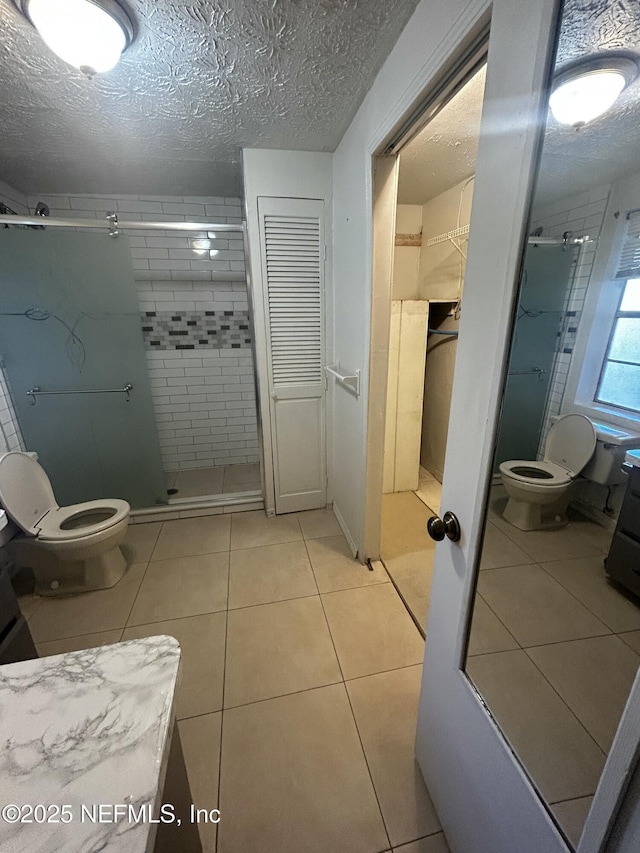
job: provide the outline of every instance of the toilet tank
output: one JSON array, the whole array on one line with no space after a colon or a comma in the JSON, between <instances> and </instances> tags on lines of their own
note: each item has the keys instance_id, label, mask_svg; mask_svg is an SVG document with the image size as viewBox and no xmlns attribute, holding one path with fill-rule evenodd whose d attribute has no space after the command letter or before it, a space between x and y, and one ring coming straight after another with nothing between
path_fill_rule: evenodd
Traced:
<instances>
[{"instance_id":1,"label":"toilet tank","mask_svg":"<svg viewBox=\"0 0 640 853\"><path fill-rule=\"evenodd\" d=\"M629 449L640 448L640 435L613 425L605 424L591 419L596 431L597 439L596 448L590 461L581 472L581 476L591 481L604 485L613 485L625 482L627 478L626 474L621 470L625 455Z\"/></svg>"}]
</instances>

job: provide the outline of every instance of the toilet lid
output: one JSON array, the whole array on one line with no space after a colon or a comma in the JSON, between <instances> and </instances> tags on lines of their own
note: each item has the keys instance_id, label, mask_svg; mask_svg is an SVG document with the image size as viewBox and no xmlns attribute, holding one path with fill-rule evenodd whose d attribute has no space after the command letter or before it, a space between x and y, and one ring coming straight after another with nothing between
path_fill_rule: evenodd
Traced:
<instances>
[{"instance_id":1,"label":"toilet lid","mask_svg":"<svg viewBox=\"0 0 640 853\"><path fill-rule=\"evenodd\" d=\"M38 532L38 523L48 511L58 507L49 479L44 470L36 461L26 454L13 451L0 457L0 502L10 517L24 532L35 536Z\"/></svg>"},{"instance_id":2,"label":"toilet lid","mask_svg":"<svg viewBox=\"0 0 640 853\"><path fill-rule=\"evenodd\" d=\"M586 416L578 414L570 414L562 417L552 426L548 435L545 447L545 461L550 461L564 468L572 477L577 476L590 460L596 445L596 431L591 421Z\"/></svg>"}]
</instances>

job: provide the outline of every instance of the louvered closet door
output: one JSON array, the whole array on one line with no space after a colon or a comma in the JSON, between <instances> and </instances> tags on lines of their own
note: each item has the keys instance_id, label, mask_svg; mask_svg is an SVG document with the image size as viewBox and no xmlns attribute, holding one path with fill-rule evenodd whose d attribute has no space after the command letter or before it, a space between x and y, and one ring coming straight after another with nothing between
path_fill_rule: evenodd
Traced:
<instances>
[{"instance_id":1,"label":"louvered closet door","mask_svg":"<svg viewBox=\"0 0 640 853\"><path fill-rule=\"evenodd\" d=\"M259 198L263 284L265 291L271 423L273 449L276 513L282 513L323 507L326 503L324 333L324 202L313 200Z\"/></svg>"}]
</instances>

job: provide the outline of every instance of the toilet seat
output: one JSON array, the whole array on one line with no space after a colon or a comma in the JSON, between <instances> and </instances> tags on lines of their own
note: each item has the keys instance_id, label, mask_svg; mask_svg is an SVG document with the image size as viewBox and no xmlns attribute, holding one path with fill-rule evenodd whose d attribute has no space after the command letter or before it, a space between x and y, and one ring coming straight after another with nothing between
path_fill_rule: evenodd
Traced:
<instances>
[{"instance_id":1,"label":"toilet seat","mask_svg":"<svg viewBox=\"0 0 640 853\"><path fill-rule=\"evenodd\" d=\"M58 542L78 540L107 530L115 526L129 515L130 507L126 501L118 499L103 499L62 507L57 504L49 478L42 467L33 459L23 452L13 451L0 457L0 502L12 520L26 533L43 541ZM82 515L88 516L86 524L82 524ZM100 513L106 517L94 520ZM77 526L73 523L74 519L81 523Z\"/></svg>"},{"instance_id":2,"label":"toilet seat","mask_svg":"<svg viewBox=\"0 0 640 853\"><path fill-rule=\"evenodd\" d=\"M127 517L130 509L128 502L118 499L106 499L81 503L66 507L57 507L49 510L37 524L38 530L37 537L43 541L67 541L87 537L109 529ZM105 513L107 517L97 521L90 521L91 517L95 517ZM66 529L64 525L75 522L79 523ZM87 516L88 523L82 524L82 516Z\"/></svg>"},{"instance_id":3,"label":"toilet seat","mask_svg":"<svg viewBox=\"0 0 640 853\"><path fill-rule=\"evenodd\" d=\"M566 468L547 460L534 461L526 460L510 460L500 464L499 468L501 473L510 477L519 483L535 485L536 488L546 488L569 484L573 478Z\"/></svg>"}]
</instances>

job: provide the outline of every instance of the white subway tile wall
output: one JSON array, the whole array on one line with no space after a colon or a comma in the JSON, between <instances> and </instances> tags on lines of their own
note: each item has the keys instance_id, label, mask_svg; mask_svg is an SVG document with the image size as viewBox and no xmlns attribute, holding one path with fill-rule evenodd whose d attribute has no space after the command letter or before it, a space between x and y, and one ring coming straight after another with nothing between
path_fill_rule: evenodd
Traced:
<instances>
[{"instance_id":1,"label":"white subway tile wall","mask_svg":"<svg viewBox=\"0 0 640 853\"><path fill-rule=\"evenodd\" d=\"M238 232L217 232L214 228L196 232L142 230L129 232L133 263L148 361L150 382L165 471L257 462L259 458L253 360L247 298L243 239ZM188 221L236 224L243 222L240 198L204 197L55 195L28 197L31 209L41 200L49 206L51 217L103 219L107 213L116 212L121 220ZM222 322L232 327L230 333L221 333L219 342L206 346L183 332L194 322L200 327L223 329ZM160 344L156 331L162 329Z\"/></svg>"},{"instance_id":2,"label":"white subway tile wall","mask_svg":"<svg viewBox=\"0 0 640 853\"><path fill-rule=\"evenodd\" d=\"M610 185L604 185L535 209L533 214L532 229L542 227L544 237L562 237L565 232L571 231L575 237L588 235L593 241L582 245L576 252L566 292L556 352L552 369L537 458L542 458L547 435L552 423L551 418L560 413L577 333L593 266L598 238L600 234L610 191Z\"/></svg>"},{"instance_id":3,"label":"white subway tile wall","mask_svg":"<svg viewBox=\"0 0 640 853\"><path fill-rule=\"evenodd\" d=\"M10 396L3 370L0 365L0 453L16 450L24 450L17 418ZM0 180L0 204L5 205L14 212L24 214L28 213L27 200L24 194Z\"/></svg>"}]
</instances>

